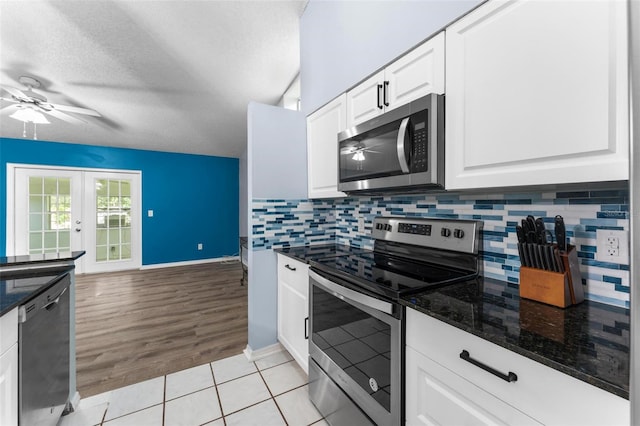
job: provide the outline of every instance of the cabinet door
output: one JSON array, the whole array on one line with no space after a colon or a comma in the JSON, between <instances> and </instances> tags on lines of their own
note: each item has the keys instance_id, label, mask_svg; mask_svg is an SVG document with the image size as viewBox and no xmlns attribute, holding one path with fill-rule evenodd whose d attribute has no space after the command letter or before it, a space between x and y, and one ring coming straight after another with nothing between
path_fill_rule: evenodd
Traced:
<instances>
[{"instance_id":1,"label":"cabinet door","mask_svg":"<svg viewBox=\"0 0 640 426\"><path fill-rule=\"evenodd\" d=\"M541 425L538 422L472 384L411 348L407 346L406 351L406 425L510 425Z\"/></svg>"},{"instance_id":2,"label":"cabinet door","mask_svg":"<svg viewBox=\"0 0 640 426\"><path fill-rule=\"evenodd\" d=\"M0 356L0 425L5 426L16 426L18 422L18 346L16 342L13 346Z\"/></svg>"},{"instance_id":3,"label":"cabinet door","mask_svg":"<svg viewBox=\"0 0 640 426\"><path fill-rule=\"evenodd\" d=\"M416 48L385 68L385 79L388 83L388 104L387 111L398 107L431 93L444 94L445 70L445 34L442 32Z\"/></svg>"},{"instance_id":4,"label":"cabinet door","mask_svg":"<svg viewBox=\"0 0 640 426\"><path fill-rule=\"evenodd\" d=\"M347 129L380 115L384 112L384 70L381 71L372 76L351 90L346 94L347 116Z\"/></svg>"},{"instance_id":5,"label":"cabinet door","mask_svg":"<svg viewBox=\"0 0 640 426\"><path fill-rule=\"evenodd\" d=\"M628 106L626 1L540 1L513 0L487 2L446 29L446 189L477 188L628 179Z\"/></svg>"},{"instance_id":6,"label":"cabinet door","mask_svg":"<svg viewBox=\"0 0 640 426\"><path fill-rule=\"evenodd\" d=\"M298 363L304 371L308 372L308 265L283 255L278 254L278 339Z\"/></svg>"},{"instance_id":7,"label":"cabinet door","mask_svg":"<svg viewBox=\"0 0 640 426\"><path fill-rule=\"evenodd\" d=\"M308 174L308 198L328 198L343 197L347 194L337 191L338 177L338 151L337 134L346 129L346 95L342 94L324 107L307 117L307 152Z\"/></svg>"}]
</instances>

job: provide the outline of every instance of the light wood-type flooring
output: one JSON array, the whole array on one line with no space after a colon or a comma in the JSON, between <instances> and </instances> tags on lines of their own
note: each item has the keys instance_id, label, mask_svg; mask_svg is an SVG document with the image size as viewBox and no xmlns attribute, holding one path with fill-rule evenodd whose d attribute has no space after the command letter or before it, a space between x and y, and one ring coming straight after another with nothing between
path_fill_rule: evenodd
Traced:
<instances>
[{"instance_id":1,"label":"light wood-type flooring","mask_svg":"<svg viewBox=\"0 0 640 426\"><path fill-rule=\"evenodd\" d=\"M82 398L224 358L240 353L247 345L247 287L240 285L242 271L239 261L216 263L147 270L81 275L76 276L76 338L77 388Z\"/></svg>"}]
</instances>

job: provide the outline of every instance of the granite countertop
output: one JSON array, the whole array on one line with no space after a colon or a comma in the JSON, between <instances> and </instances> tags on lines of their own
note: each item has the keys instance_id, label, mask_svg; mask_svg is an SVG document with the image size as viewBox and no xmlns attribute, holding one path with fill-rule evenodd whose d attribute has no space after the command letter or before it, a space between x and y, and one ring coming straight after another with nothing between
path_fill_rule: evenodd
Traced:
<instances>
[{"instance_id":1,"label":"granite countertop","mask_svg":"<svg viewBox=\"0 0 640 426\"><path fill-rule=\"evenodd\" d=\"M519 299L518 285L486 278L481 278L473 282L461 283L404 297L401 303L491 342L624 398L629 399L630 347L630 321L629 310L589 301L563 309L525 299Z\"/></svg>"},{"instance_id":2,"label":"granite countertop","mask_svg":"<svg viewBox=\"0 0 640 426\"><path fill-rule=\"evenodd\" d=\"M42 255L31 255L0 257L0 317L14 308L25 303L58 281L58 278L74 268L73 261L84 255L85 251L75 251L75 252L40 254Z\"/></svg>"},{"instance_id":3,"label":"granite countertop","mask_svg":"<svg viewBox=\"0 0 640 426\"><path fill-rule=\"evenodd\" d=\"M362 249L353 247L347 245L333 244L325 244L321 245L285 247L274 249L274 251L305 263L309 263L315 260L324 258L335 257L349 254Z\"/></svg>"},{"instance_id":4,"label":"granite countertop","mask_svg":"<svg viewBox=\"0 0 640 426\"><path fill-rule=\"evenodd\" d=\"M10 256L0 257L0 267L6 267L26 265L32 265L44 263L65 262L74 261L85 254L85 251L74 251L72 252L61 252L41 254L26 255Z\"/></svg>"},{"instance_id":5,"label":"granite countertop","mask_svg":"<svg viewBox=\"0 0 640 426\"><path fill-rule=\"evenodd\" d=\"M406 296L400 302L409 308L414 309L531 359L624 398L629 399L630 347L630 321L629 310L589 301L563 309L520 298L517 284L509 283L487 278L480 278L474 281L455 284ZM306 263L319 258L346 254L355 249L341 245L320 245L314 246L280 248L275 251Z\"/></svg>"}]
</instances>

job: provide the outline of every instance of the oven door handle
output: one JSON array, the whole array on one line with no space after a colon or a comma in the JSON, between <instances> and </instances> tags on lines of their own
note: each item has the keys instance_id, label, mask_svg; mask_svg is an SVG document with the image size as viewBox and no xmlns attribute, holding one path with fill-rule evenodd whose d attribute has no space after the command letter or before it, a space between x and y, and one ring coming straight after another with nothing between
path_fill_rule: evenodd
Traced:
<instances>
[{"instance_id":1,"label":"oven door handle","mask_svg":"<svg viewBox=\"0 0 640 426\"><path fill-rule=\"evenodd\" d=\"M372 297L335 283L311 270L309 270L309 277L327 290L336 297L342 300L349 300L388 314L393 316L393 306L391 303L381 300Z\"/></svg>"},{"instance_id":2,"label":"oven door handle","mask_svg":"<svg viewBox=\"0 0 640 426\"><path fill-rule=\"evenodd\" d=\"M398 131L397 140L397 153L398 159L402 172L406 174L410 172L409 166L407 160L405 148L405 137L407 132L407 128L409 123L410 117L405 117L402 121Z\"/></svg>"}]
</instances>

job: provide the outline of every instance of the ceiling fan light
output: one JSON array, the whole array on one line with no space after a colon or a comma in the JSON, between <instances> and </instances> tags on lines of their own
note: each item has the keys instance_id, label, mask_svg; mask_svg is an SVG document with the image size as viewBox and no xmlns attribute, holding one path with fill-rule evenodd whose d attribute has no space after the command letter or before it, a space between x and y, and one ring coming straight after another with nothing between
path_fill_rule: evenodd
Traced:
<instances>
[{"instance_id":1,"label":"ceiling fan light","mask_svg":"<svg viewBox=\"0 0 640 426\"><path fill-rule=\"evenodd\" d=\"M30 108L21 108L9 116L11 118L24 122L31 122L37 124L50 124L50 123L43 114Z\"/></svg>"},{"instance_id":2,"label":"ceiling fan light","mask_svg":"<svg viewBox=\"0 0 640 426\"><path fill-rule=\"evenodd\" d=\"M356 161L364 161L365 159L365 157L362 151L358 151L353 155L352 159Z\"/></svg>"}]
</instances>

